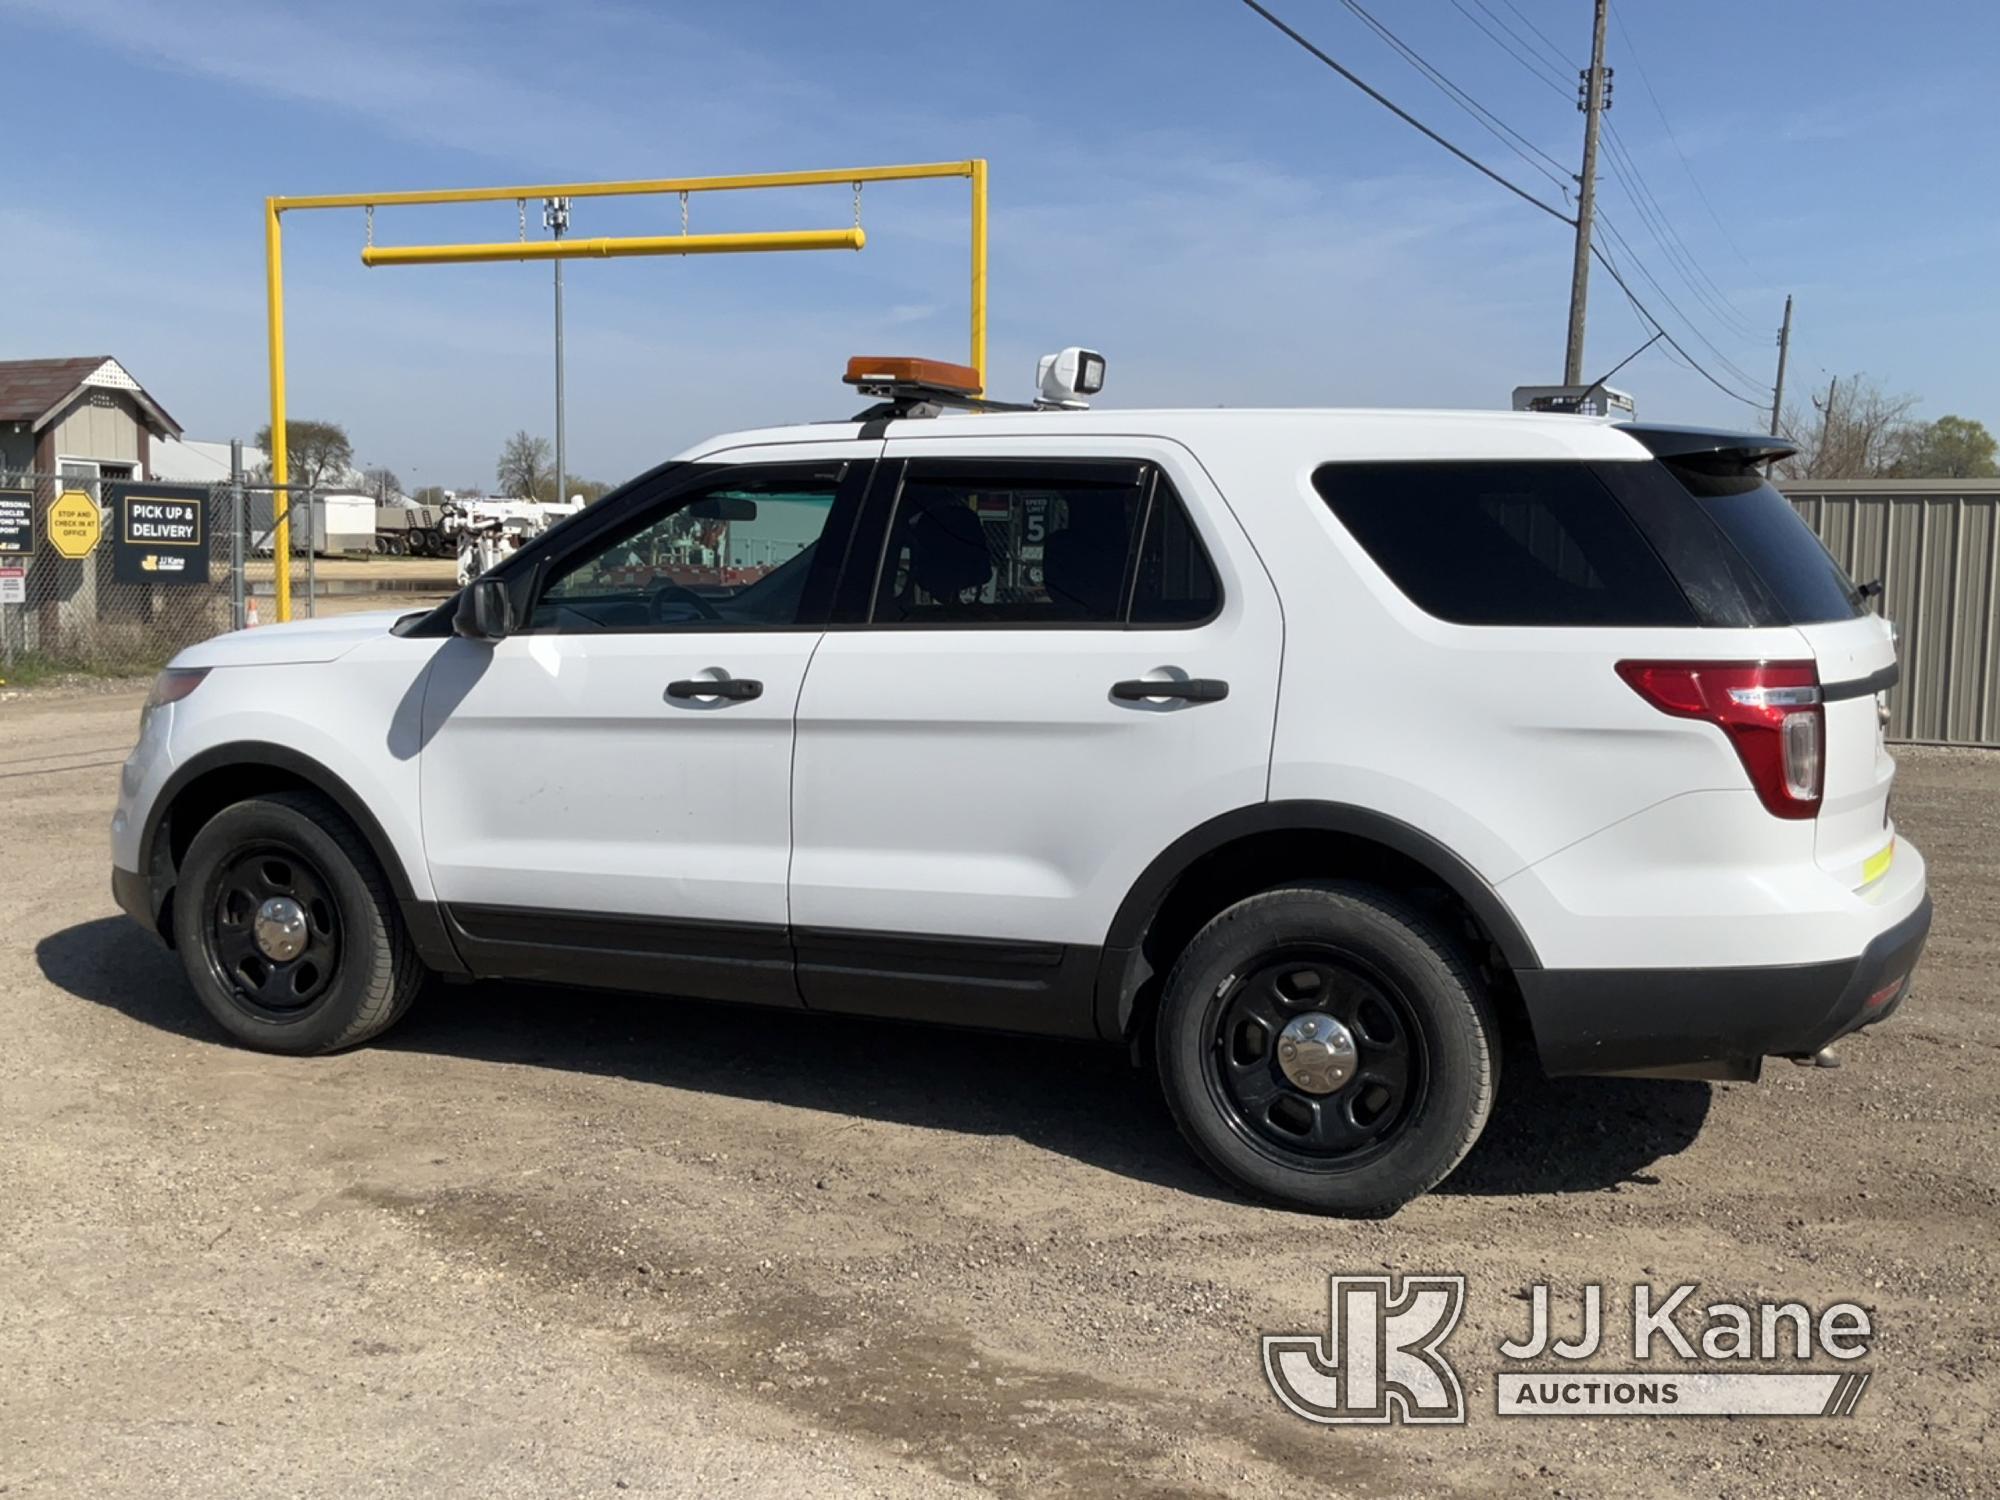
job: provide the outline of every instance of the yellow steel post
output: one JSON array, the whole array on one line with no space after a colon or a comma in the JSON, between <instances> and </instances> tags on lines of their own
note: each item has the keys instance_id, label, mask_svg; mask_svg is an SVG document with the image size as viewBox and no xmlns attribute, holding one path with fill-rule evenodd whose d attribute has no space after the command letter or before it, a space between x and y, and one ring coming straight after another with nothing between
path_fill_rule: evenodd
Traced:
<instances>
[{"instance_id":1,"label":"yellow steel post","mask_svg":"<svg viewBox=\"0 0 2000 1500\"><path fill-rule=\"evenodd\" d=\"M983 395L987 382L987 161L982 158L968 162L971 184L971 364L978 374Z\"/></svg>"},{"instance_id":2,"label":"yellow steel post","mask_svg":"<svg viewBox=\"0 0 2000 1500\"><path fill-rule=\"evenodd\" d=\"M274 532L275 616L280 623L290 620L290 590L288 456L286 434L285 361L284 344L281 225L277 199L267 197L265 218L267 287L267 315L271 412L271 450L269 456L274 487Z\"/></svg>"},{"instance_id":3,"label":"yellow steel post","mask_svg":"<svg viewBox=\"0 0 2000 1500\"><path fill-rule=\"evenodd\" d=\"M965 177L971 181L971 363L985 389L987 356L987 161L973 159L893 166L491 188L267 198L265 211L268 327L272 432L270 461L274 483L274 538L277 619L290 620L290 541L280 214L294 210L457 204L543 198L583 198L802 187L823 185ZM365 265L385 264L845 248L861 249L866 238L857 223L852 230L522 243L503 245L369 247L362 252Z\"/></svg>"}]
</instances>

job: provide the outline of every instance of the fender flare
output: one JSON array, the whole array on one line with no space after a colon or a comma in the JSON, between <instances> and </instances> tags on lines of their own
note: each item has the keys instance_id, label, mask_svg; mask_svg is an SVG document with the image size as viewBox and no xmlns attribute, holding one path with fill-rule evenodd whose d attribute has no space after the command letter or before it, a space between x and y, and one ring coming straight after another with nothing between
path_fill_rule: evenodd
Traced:
<instances>
[{"instance_id":1,"label":"fender flare","mask_svg":"<svg viewBox=\"0 0 2000 1500\"><path fill-rule=\"evenodd\" d=\"M1132 970L1146 931L1176 883L1198 860L1236 841L1260 834L1303 830L1352 836L1380 845L1425 868L1471 910L1513 970L1538 970L1541 966L1534 946L1492 884L1459 855L1425 831L1390 815L1347 804L1300 799L1269 802L1239 808L1206 821L1175 840L1146 867L1117 910L1106 938L1097 980L1095 1002L1100 1032L1111 1038L1125 1034L1136 980Z\"/></svg>"}]
</instances>

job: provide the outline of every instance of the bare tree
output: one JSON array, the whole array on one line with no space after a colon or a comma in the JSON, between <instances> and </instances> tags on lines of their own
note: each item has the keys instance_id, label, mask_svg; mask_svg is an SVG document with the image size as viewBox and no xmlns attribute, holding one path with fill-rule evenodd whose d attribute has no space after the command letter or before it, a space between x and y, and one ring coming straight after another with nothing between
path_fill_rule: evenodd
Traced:
<instances>
[{"instance_id":1,"label":"bare tree","mask_svg":"<svg viewBox=\"0 0 2000 1500\"><path fill-rule=\"evenodd\" d=\"M343 427L336 423L308 420L287 420L286 425L287 467L289 482L299 486L323 486L343 480L350 470L353 460L352 445ZM267 424L255 434L254 444L268 454L271 450L272 428ZM260 466L257 477L268 479L271 473L270 465Z\"/></svg>"},{"instance_id":2,"label":"bare tree","mask_svg":"<svg viewBox=\"0 0 2000 1500\"><path fill-rule=\"evenodd\" d=\"M546 487L552 489L553 477L550 445L546 440L521 429L504 443L496 468L496 485L503 496L533 499Z\"/></svg>"},{"instance_id":3,"label":"bare tree","mask_svg":"<svg viewBox=\"0 0 2000 1500\"><path fill-rule=\"evenodd\" d=\"M1826 390L1810 392L1811 415L1787 407L1780 424L1783 434L1798 445L1798 453L1776 466L1781 477L1828 479L1884 477L1907 459L1913 442L1919 440L1924 424L1914 422L1910 415L1918 400L1914 396L1889 392L1869 376L1860 374L1831 379Z\"/></svg>"},{"instance_id":4,"label":"bare tree","mask_svg":"<svg viewBox=\"0 0 2000 1500\"><path fill-rule=\"evenodd\" d=\"M361 476L361 488L378 497L390 497L403 495L403 486L399 476L386 466L378 466L364 470Z\"/></svg>"}]
</instances>

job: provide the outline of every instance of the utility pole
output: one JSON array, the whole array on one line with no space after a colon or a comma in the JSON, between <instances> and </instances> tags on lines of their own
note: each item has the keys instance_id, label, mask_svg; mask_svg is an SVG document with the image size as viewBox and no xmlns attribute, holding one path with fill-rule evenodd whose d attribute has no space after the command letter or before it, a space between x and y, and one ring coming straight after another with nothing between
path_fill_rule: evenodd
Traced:
<instances>
[{"instance_id":1,"label":"utility pole","mask_svg":"<svg viewBox=\"0 0 2000 1500\"><path fill-rule=\"evenodd\" d=\"M1608 14L1608 0L1594 0L1594 28L1590 67L1583 73L1579 104L1586 116L1582 169L1580 179L1564 377L1565 385L1579 385L1583 372L1586 310L1591 253L1600 116L1609 103L1608 73L1603 64Z\"/></svg>"},{"instance_id":2,"label":"utility pole","mask_svg":"<svg viewBox=\"0 0 2000 1500\"><path fill-rule=\"evenodd\" d=\"M555 480L554 499L559 503L565 499L566 470L564 385L563 268L563 262L558 258L554 263L555 399ZM559 241L566 232L569 221L570 200L566 197L556 197L544 200L543 223Z\"/></svg>"},{"instance_id":3,"label":"utility pole","mask_svg":"<svg viewBox=\"0 0 2000 1500\"><path fill-rule=\"evenodd\" d=\"M1794 299L1788 294L1785 302L1784 313L1778 340L1778 357L1771 417L1770 432L1775 438L1779 433Z\"/></svg>"}]
</instances>

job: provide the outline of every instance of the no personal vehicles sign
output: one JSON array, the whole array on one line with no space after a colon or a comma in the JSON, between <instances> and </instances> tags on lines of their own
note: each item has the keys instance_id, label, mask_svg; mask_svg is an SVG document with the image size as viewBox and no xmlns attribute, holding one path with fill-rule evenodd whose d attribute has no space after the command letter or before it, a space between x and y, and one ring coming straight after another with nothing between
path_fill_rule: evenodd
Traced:
<instances>
[{"instance_id":1,"label":"no personal vehicles sign","mask_svg":"<svg viewBox=\"0 0 2000 1500\"><path fill-rule=\"evenodd\" d=\"M0 554L13 555L30 553L33 549L33 498L31 492L23 490L0 490Z\"/></svg>"},{"instance_id":2,"label":"no personal vehicles sign","mask_svg":"<svg viewBox=\"0 0 2000 1500\"><path fill-rule=\"evenodd\" d=\"M169 585L206 583L208 579L207 488L202 486L122 485L105 485L107 506L113 515L113 576L118 582Z\"/></svg>"}]
</instances>

